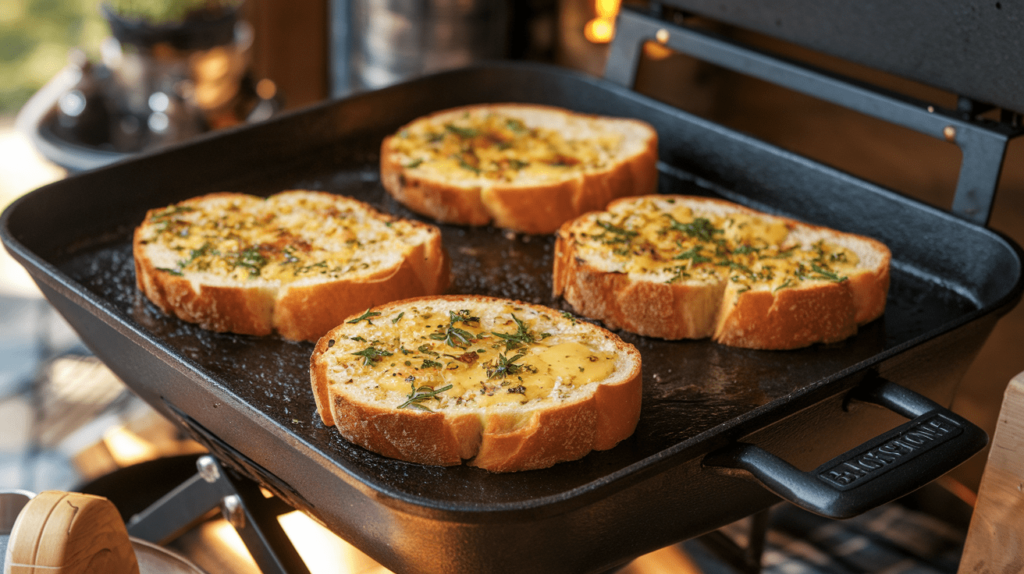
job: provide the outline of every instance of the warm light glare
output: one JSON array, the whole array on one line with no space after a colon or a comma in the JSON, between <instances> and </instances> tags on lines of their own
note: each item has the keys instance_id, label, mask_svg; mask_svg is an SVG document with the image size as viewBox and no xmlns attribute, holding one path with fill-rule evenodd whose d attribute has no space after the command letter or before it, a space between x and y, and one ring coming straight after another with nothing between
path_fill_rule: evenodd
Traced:
<instances>
[{"instance_id":1,"label":"warm light glare","mask_svg":"<svg viewBox=\"0 0 1024 574\"><path fill-rule=\"evenodd\" d=\"M593 43L606 43L610 42L614 34L614 21L609 19L595 18L587 23L584 29L584 34L587 39Z\"/></svg>"},{"instance_id":2,"label":"warm light glare","mask_svg":"<svg viewBox=\"0 0 1024 574\"><path fill-rule=\"evenodd\" d=\"M614 36L615 28L615 18L618 13L620 5L620 0L595 0L594 5L594 10L597 17L587 22L584 28L584 34L587 40L593 43L607 43L611 41Z\"/></svg>"},{"instance_id":3,"label":"warm light glare","mask_svg":"<svg viewBox=\"0 0 1024 574\"><path fill-rule=\"evenodd\" d=\"M153 459L158 456L157 450L154 445L122 426L109 429L104 433L103 441L115 462L121 467L125 467Z\"/></svg>"},{"instance_id":4,"label":"warm light glare","mask_svg":"<svg viewBox=\"0 0 1024 574\"><path fill-rule=\"evenodd\" d=\"M598 18L614 19L618 13L620 5L620 0L595 0L595 12Z\"/></svg>"},{"instance_id":5,"label":"warm light glare","mask_svg":"<svg viewBox=\"0 0 1024 574\"><path fill-rule=\"evenodd\" d=\"M251 557L245 544L232 525L225 520L214 520L203 525L204 529L208 529L210 534L217 539L234 554L240 559L246 561L251 561Z\"/></svg>"},{"instance_id":6,"label":"warm light glare","mask_svg":"<svg viewBox=\"0 0 1024 574\"><path fill-rule=\"evenodd\" d=\"M390 572L372 559L301 512L293 511L277 518L308 568L311 574L386 574Z\"/></svg>"}]
</instances>

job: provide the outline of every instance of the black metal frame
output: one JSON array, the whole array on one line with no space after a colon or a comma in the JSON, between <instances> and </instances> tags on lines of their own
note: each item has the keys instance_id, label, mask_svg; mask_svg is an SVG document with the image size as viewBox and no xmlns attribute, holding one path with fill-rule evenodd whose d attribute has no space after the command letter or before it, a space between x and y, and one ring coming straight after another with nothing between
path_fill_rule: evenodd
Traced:
<instances>
[{"instance_id":1,"label":"black metal frame","mask_svg":"<svg viewBox=\"0 0 1024 574\"><path fill-rule=\"evenodd\" d=\"M1006 151L1009 140L1024 134L1024 130L1011 117L999 122L976 118L985 108L966 98L961 98L957 110L943 109L935 105L773 54L767 53L706 31L672 23L625 7L618 16L616 35L611 45L604 78L628 88L633 88L644 43L652 41L706 62L824 100L958 146L963 157L952 208L954 214L979 225L986 225L990 217Z\"/></svg>"},{"instance_id":2,"label":"black metal frame","mask_svg":"<svg viewBox=\"0 0 1024 574\"><path fill-rule=\"evenodd\" d=\"M205 455L196 460L197 474L131 518L127 525L128 533L132 536L161 545L168 543L205 519L218 507L225 518L236 530L256 563L264 574L310 574L308 569L277 520L278 516L295 509L275 497L265 497L256 483L224 467L213 456Z\"/></svg>"}]
</instances>

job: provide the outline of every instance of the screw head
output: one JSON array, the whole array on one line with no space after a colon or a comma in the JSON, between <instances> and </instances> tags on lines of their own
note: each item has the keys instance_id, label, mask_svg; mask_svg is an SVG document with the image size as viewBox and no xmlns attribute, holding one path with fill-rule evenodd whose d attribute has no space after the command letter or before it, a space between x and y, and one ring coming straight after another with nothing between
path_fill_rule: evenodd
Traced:
<instances>
[{"instance_id":1,"label":"screw head","mask_svg":"<svg viewBox=\"0 0 1024 574\"><path fill-rule=\"evenodd\" d=\"M199 474L206 482L211 483L216 482L220 477L219 469L215 459L209 455L205 455L196 460L196 464Z\"/></svg>"},{"instance_id":2,"label":"screw head","mask_svg":"<svg viewBox=\"0 0 1024 574\"><path fill-rule=\"evenodd\" d=\"M240 497L237 495L229 495L224 498L221 505L223 517L236 529L240 529L245 527L245 514Z\"/></svg>"}]
</instances>

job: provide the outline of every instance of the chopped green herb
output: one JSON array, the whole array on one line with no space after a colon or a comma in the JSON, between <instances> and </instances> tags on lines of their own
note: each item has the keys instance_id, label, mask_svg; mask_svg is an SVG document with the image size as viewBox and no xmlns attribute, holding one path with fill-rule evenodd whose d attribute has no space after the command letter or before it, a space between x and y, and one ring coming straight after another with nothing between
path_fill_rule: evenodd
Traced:
<instances>
[{"instance_id":1,"label":"chopped green herb","mask_svg":"<svg viewBox=\"0 0 1024 574\"><path fill-rule=\"evenodd\" d=\"M416 168L424 162L425 161L421 158L417 158L402 166L408 169Z\"/></svg>"},{"instance_id":2,"label":"chopped green herb","mask_svg":"<svg viewBox=\"0 0 1024 574\"><path fill-rule=\"evenodd\" d=\"M525 353L520 353L509 359L503 354L499 353L498 361L486 370L487 374L488 380L495 379L504 379L508 376L517 374L523 369L524 365L514 363L525 356Z\"/></svg>"},{"instance_id":3,"label":"chopped green herb","mask_svg":"<svg viewBox=\"0 0 1024 574\"><path fill-rule=\"evenodd\" d=\"M824 278L834 282L840 282L844 281L849 278L845 276L840 276L835 273L823 268L816 263L812 262L811 267L813 272L816 273Z\"/></svg>"},{"instance_id":4,"label":"chopped green herb","mask_svg":"<svg viewBox=\"0 0 1024 574\"><path fill-rule=\"evenodd\" d=\"M259 275L263 267L267 264L268 260L262 255L256 247L250 247L232 256L232 267L243 267L248 269L250 273L250 277L254 277Z\"/></svg>"},{"instance_id":5,"label":"chopped green herb","mask_svg":"<svg viewBox=\"0 0 1024 574\"><path fill-rule=\"evenodd\" d=\"M506 121L506 127L515 132L522 132L526 130L526 128L522 121L514 118L508 118Z\"/></svg>"},{"instance_id":6,"label":"chopped green herb","mask_svg":"<svg viewBox=\"0 0 1024 574\"><path fill-rule=\"evenodd\" d=\"M396 317L392 319L391 323L395 324L400 320L401 320L404 315L404 311L399 313Z\"/></svg>"},{"instance_id":7,"label":"chopped green herb","mask_svg":"<svg viewBox=\"0 0 1024 574\"><path fill-rule=\"evenodd\" d=\"M173 205L175 206L170 206L153 216L153 220L163 219L182 213L192 212L195 211L194 207L189 206Z\"/></svg>"},{"instance_id":8,"label":"chopped green herb","mask_svg":"<svg viewBox=\"0 0 1024 574\"><path fill-rule=\"evenodd\" d=\"M441 341L448 346L464 349L468 347L475 339L472 333L449 325L449 326L437 332L429 334L429 339Z\"/></svg>"},{"instance_id":9,"label":"chopped green herb","mask_svg":"<svg viewBox=\"0 0 1024 574\"><path fill-rule=\"evenodd\" d=\"M458 160L459 166L464 169L474 172L476 174L480 174L481 170L477 167L470 164L460 157Z\"/></svg>"},{"instance_id":10,"label":"chopped green herb","mask_svg":"<svg viewBox=\"0 0 1024 574\"><path fill-rule=\"evenodd\" d=\"M360 356L364 358L363 366L370 366L384 357L393 355L388 351L371 346L359 352L351 353L351 355Z\"/></svg>"},{"instance_id":11,"label":"chopped green herb","mask_svg":"<svg viewBox=\"0 0 1024 574\"><path fill-rule=\"evenodd\" d=\"M445 128L449 133L453 133L461 138L468 139L473 138L479 135L479 130L471 128L465 128L457 126L453 124L446 124Z\"/></svg>"},{"instance_id":12,"label":"chopped green herb","mask_svg":"<svg viewBox=\"0 0 1024 574\"><path fill-rule=\"evenodd\" d=\"M755 273L748 267L744 265L734 262L723 259L715 263L716 266L720 266L727 267L734 270L740 271L750 276L755 276Z\"/></svg>"},{"instance_id":13,"label":"chopped green herb","mask_svg":"<svg viewBox=\"0 0 1024 574\"><path fill-rule=\"evenodd\" d=\"M423 363L421 364L420 369L437 368L442 368L443 364L439 362L428 359L424 359Z\"/></svg>"},{"instance_id":14,"label":"chopped green herb","mask_svg":"<svg viewBox=\"0 0 1024 574\"><path fill-rule=\"evenodd\" d=\"M369 307L362 315L354 319L350 320L345 323L350 324L355 324L361 321L366 320L368 324L373 325L371 318L377 316L381 314L380 312L370 311Z\"/></svg>"},{"instance_id":15,"label":"chopped green herb","mask_svg":"<svg viewBox=\"0 0 1024 574\"><path fill-rule=\"evenodd\" d=\"M491 333L503 340L505 344L505 351L507 352L525 345L531 344L537 340L530 330L528 326L517 318L514 314L511 315L517 326L517 332L513 334L493 332Z\"/></svg>"},{"instance_id":16,"label":"chopped green herb","mask_svg":"<svg viewBox=\"0 0 1024 574\"><path fill-rule=\"evenodd\" d=\"M711 262L711 259L700 254L702 247L701 245L696 245L688 250L681 253L673 258L675 260L683 260L690 259L695 264L707 262Z\"/></svg>"},{"instance_id":17,"label":"chopped green herb","mask_svg":"<svg viewBox=\"0 0 1024 574\"><path fill-rule=\"evenodd\" d=\"M671 220L670 229L680 231L690 236L705 242L712 242L714 234L722 234L725 232L715 228L709 220L705 218L695 218L692 222L683 224L674 219L670 214L664 214Z\"/></svg>"},{"instance_id":18,"label":"chopped green herb","mask_svg":"<svg viewBox=\"0 0 1024 574\"><path fill-rule=\"evenodd\" d=\"M411 382L411 391L407 396L408 400L397 407L398 409L409 408L414 408L419 410L430 411L430 409L421 403L429 399L439 400L436 396L452 388L452 384L436 389L425 385L418 388Z\"/></svg>"},{"instance_id":19,"label":"chopped green herb","mask_svg":"<svg viewBox=\"0 0 1024 574\"><path fill-rule=\"evenodd\" d=\"M606 222L598 220L596 221L597 225L609 232L626 239L630 239L637 236L639 232L623 229L625 228L618 227Z\"/></svg>"},{"instance_id":20,"label":"chopped green herb","mask_svg":"<svg viewBox=\"0 0 1024 574\"><path fill-rule=\"evenodd\" d=\"M773 290L773 293L777 292L782 289L789 288L792 284L792 280L788 278L785 281Z\"/></svg>"},{"instance_id":21,"label":"chopped green herb","mask_svg":"<svg viewBox=\"0 0 1024 574\"><path fill-rule=\"evenodd\" d=\"M183 276L183 274L179 271L174 269L166 268L159 268L158 266L157 270L165 272L175 276Z\"/></svg>"}]
</instances>

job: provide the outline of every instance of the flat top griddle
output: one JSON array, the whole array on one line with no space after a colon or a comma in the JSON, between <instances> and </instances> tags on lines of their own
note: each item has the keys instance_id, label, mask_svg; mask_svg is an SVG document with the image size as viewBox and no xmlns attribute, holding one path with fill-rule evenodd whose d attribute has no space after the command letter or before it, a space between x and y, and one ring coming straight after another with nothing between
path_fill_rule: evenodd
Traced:
<instances>
[{"instance_id":1,"label":"flat top griddle","mask_svg":"<svg viewBox=\"0 0 1024 574\"><path fill-rule=\"evenodd\" d=\"M1020 259L1017 247L994 232L604 82L559 69L529 64L503 64L450 72L281 117L265 124L218 134L190 144L67 179L37 191L16 203L3 215L3 241L37 279L94 314L125 337L124 353L153 353L200 388L210 387L233 401L234 415L281 438L278 445L231 444L273 472L276 448L308 450L338 478L385 503L450 517L507 511L552 512L596 500L845 391L856 383L855 375L903 351L1013 304L1020 293ZM349 195L396 215L422 220L386 196L379 182L377 152L382 138L418 115L453 106L494 101L517 101L558 105L584 112L640 117L656 126L661 140L660 192L722 197L770 212L879 238L893 249L892 283L885 315L844 342L785 352L744 350L702 341L663 341L622 333L623 339L637 346L643 356L643 406L636 434L614 448L544 470L498 475L467 467L430 467L391 460L351 445L319 421L309 384L308 363L313 344L209 332L160 313L135 290L130 234L148 209L212 191L227 190L266 195L286 189L315 189ZM513 235L497 229L441 225L443 238L453 263L451 293L472 293L511 298L568 309L551 295L552 236ZM161 380L125 380L136 391L161 396ZM189 415L208 406L186 403L175 406Z\"/></svg>"}]
</instances>

